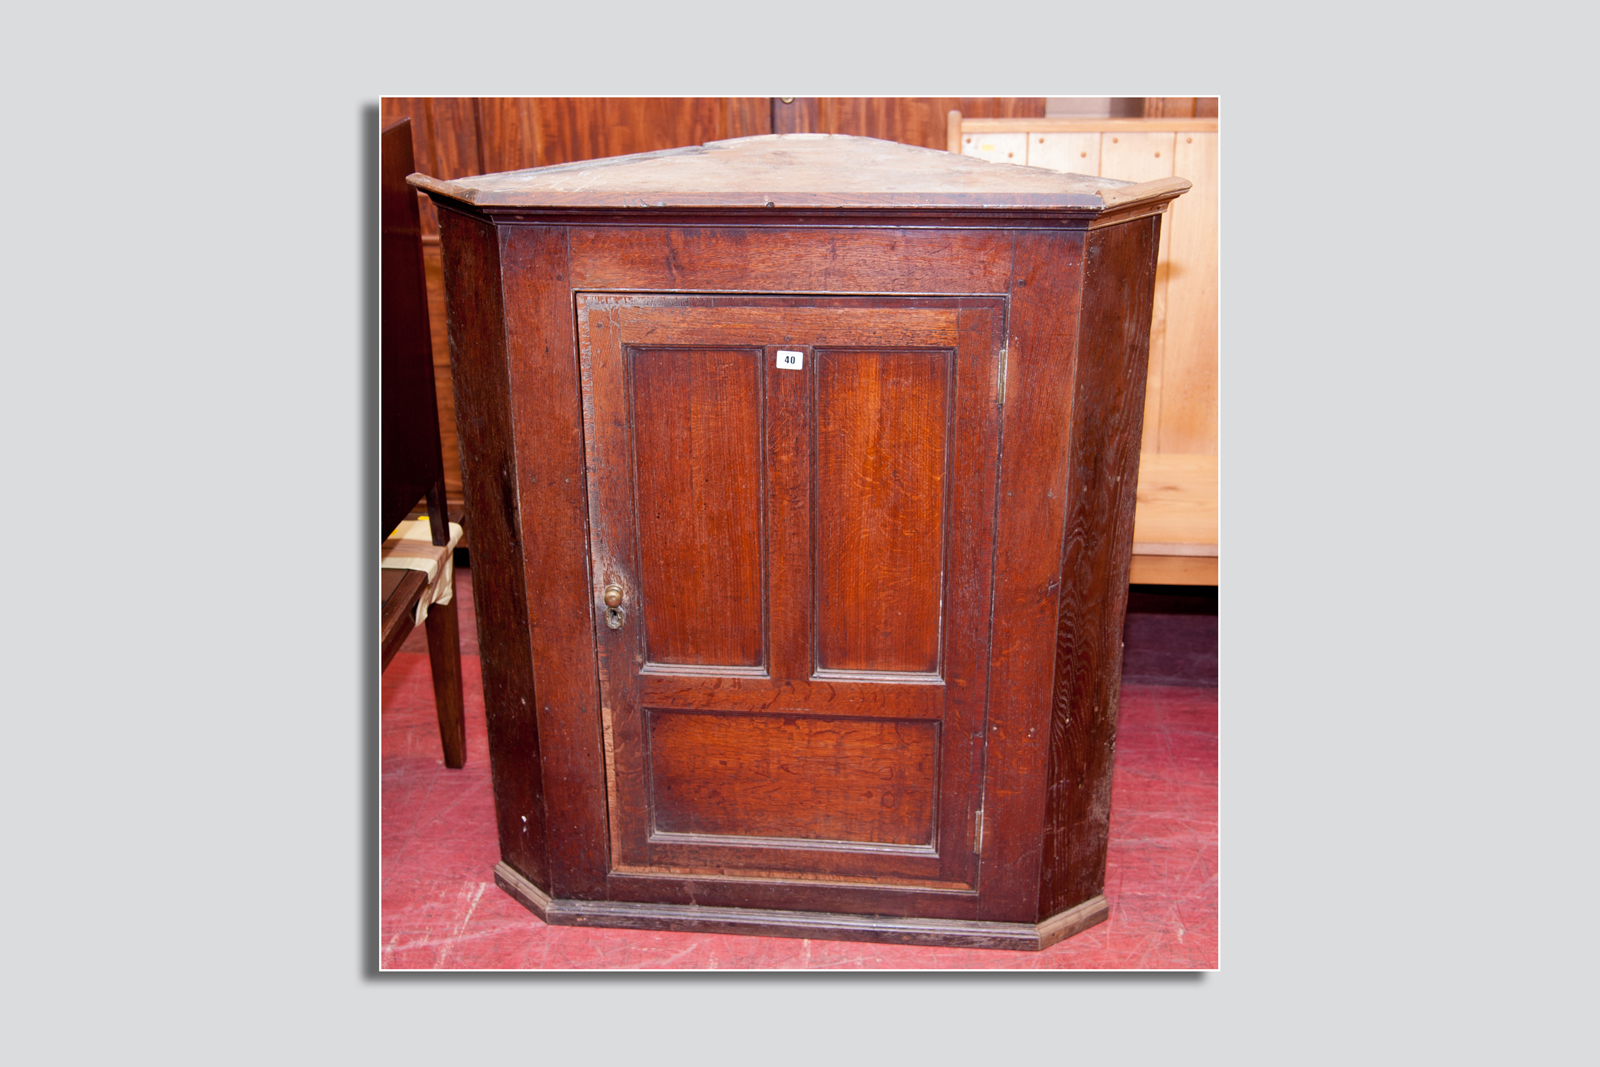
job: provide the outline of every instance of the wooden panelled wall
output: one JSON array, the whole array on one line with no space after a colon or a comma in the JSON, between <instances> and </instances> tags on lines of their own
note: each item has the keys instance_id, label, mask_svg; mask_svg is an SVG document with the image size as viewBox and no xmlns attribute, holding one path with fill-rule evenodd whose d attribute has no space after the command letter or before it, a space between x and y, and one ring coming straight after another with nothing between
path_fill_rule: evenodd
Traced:
<instances>
[{"instance_id":1,"label":"wooden panelled wall","mask_svg":"<svg viewBox=\"0 0 1600 1067\"><path fill-rule=\"evenodd\" d=\"M938 149L947 147L947 113L956 109L969 118L1042 118L1046 112L1046 98L396 98L381 100L381 122L385 125L403 116L412 118L416 166L420 172L445 179L700 144L708 141L778 132L816 132L867 136ZM447 343L437 216L430 200L420 194L434 360L448 493L454 512L463 498ZM1215 113L1215 99L1192 98L1144 98L1144 113L1168 117Z\"/></svg>"},{"instance_id":2,"label":"wooden panelled wall","mask_svg":"<svg viewBox=\"0 0 1600 1067\"><path fill-rule=\"evenodd\" d=\"M1139 119L1047 119L1033 123L993 121L961 115L959 136L952 127L950 149L998 163L1027 165L1140 182L1175 176L1191 180L1193 188L1175 202L1163 220L1151 338L1142 453L1216 455L1218 448L1218 135L1216 119L1164 116Z\"/></svg>"}]
</instances>

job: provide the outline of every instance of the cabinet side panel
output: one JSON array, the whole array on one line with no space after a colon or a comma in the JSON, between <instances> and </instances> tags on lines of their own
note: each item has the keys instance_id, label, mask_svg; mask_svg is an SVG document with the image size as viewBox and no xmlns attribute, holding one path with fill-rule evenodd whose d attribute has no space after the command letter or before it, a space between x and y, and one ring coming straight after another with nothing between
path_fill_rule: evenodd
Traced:
<instances>
[{"instance_id":1,"label":"cabinet side panel","mask_svg":"<svg viewBox=\"0 0 1600 1067\"><path fill-rule=\"evenodd\" d=\"M992 622L993 637L988 709L979 918L1000 921L1035 922L1037 913L1054 642L1060 592L1060 552L1067 490L1073 368L1078 339L1085 232L1017 231L1008 333L1008 367L1003 422Z\"/></svg>"},{"instance_id":2,"label":"cabinet side panel","mask_svg":"<svg viewBox=\"0 0 1600 1067\"><path fill-rule=\"evenodd\" d=\"M583 431L573 301L568 282L567 232L564 227L512 226L500 230L509 379L521 510L521 550L527 578L529 616L520 633L532 648L547 816L553 831L548 847L552 897L573 899L603 898L608 864L601 718L594 631L596 606L590 583Z\"/></svg>"},{"instance_id":3,"label":"cabinet side panel","mask_svg":"<svg viewBox=\"0 0 1600 1067\"><path fill-rule=\"evenodd\" d=\"M491 766L501 853L505 861L540 886L549 886L538 724L530 653L517 486L517 458L513 437L498 246L493 227L450 210L440 210L448 335L465 490L467 527L471 532L472 569Z\"/></svg>"},{"instance_id":4,"label":"cabinet side panel","mask_svg":"<svg viewBox=\"0 0 1600 1067\"><path fill-rule=\"evenodd\" d=\"M1075 372L1068 510L1061 561L1061 594L1050 737L1050 760L1039 917L1043 918L1081 903L1101 892L1104 881L1122 646L1121 636L1127 599L1145 387L1161 219L1157 216L1092 231L1086 253L1082 339Z\"/></svg>"}]
</instances>

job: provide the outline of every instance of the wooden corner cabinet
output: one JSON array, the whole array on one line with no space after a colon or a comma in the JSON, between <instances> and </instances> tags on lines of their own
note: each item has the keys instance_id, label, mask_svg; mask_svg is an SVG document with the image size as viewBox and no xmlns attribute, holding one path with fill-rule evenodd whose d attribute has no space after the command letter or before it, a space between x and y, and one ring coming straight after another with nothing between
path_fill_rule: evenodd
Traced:
<instances>
[{"instance_id":1,"label":"wooden corner cabinet","mask_svg":"<svg viewBox=\"0 0 1600 1067\"><path fill-rule=\"evenodd\" d=\"M547 922L1037 950L1106 918L1103 888L1121 653L1160 216L1189 183L1173 178L1139 184L1014 167L861 137L777 135L450 181L411 177L437 203L500 845L496 882Z\"/></svg>"}]
</instances>

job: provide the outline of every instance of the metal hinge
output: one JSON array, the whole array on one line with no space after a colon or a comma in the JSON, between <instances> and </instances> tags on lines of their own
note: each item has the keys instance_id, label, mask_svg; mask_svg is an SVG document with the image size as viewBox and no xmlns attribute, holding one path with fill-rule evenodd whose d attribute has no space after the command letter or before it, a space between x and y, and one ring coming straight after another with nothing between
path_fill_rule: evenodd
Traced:
<instances>
[{"instance_id":1,"label":"metal hinge","mask_svg":"<svg viewBox=\"0 0 1600 1067\"><path fill-rule=\"evenodd\" d=\"M1009 352L1008 348L1002 348L999 354L998 389L998 404L1003 407L1005 403L1006 393L1008 361Z\"/></svg>"},{"instance_id":2,"label":"metal hinge","mask_svg":"<svg viewBox=\"0 0 1600 1067\"><path fill-rule=\"evenodd\" d=\"M974 848L974 853L981 853L983 837L983 820L984 812L982 808L978 808L975 814L975 825Z\"/></svg>"}]
</instances>

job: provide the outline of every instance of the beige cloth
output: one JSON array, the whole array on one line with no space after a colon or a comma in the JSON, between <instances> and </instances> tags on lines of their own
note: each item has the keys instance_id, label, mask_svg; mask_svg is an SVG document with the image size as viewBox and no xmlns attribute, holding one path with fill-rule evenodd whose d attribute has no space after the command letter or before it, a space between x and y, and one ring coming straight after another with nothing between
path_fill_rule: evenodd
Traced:
<instances>
[{"instance_id":1,"label":"beige cloth","mask_svg":"<svg viewBox=\"0 0 1600 1067\"><path fill-rule=\"evenodd\" d=\"M381 551L381 568L425 571L430 585L417 602L414 619L414 625L422 626L432 604L449 604L453 596L453 552L462 537L463 529L458 523L448 523L449 541L445 546L433 546L428 518L402 521L388 539L384 541Z\"/></svg>"}]
</instances>

